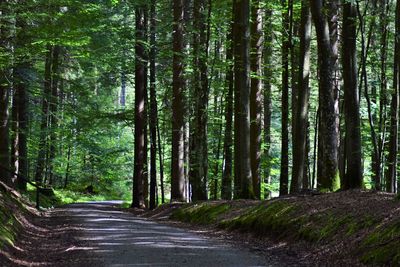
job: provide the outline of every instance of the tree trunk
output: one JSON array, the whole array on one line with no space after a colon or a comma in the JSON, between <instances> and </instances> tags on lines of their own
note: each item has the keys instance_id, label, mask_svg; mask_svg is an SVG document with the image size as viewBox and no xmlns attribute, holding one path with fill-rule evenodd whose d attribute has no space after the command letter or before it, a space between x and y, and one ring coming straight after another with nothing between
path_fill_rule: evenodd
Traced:
<instances>
[{"instance_id":1,"label":"tree trunk","mask_svg":"<svg viewBox=\"0 0 400 267\"><path fill-rule=\"evenodd\" d=\"M8 16L10 16L10 4L8 1L2 0L0 10L1 15L0 20L1 23L0 28L0 48L2 51L2 62L6 62L2 66L0 72L1 77L0 78L0 164L4 167L10 169L10 153L9 118L9 97L11 90L10 77L11 71L11 64L7 64L9 62L11 62L12 52L10 40L11 28L10 22ZM0 167L0 180L8 184L11 184L11 174L6 170Z\"/></svg>"},{"instance_id":2,"label":"tree trunk","mask_svg":"<svg viewBox=\"0 0 400 267\"><path fill-rule=\"evenodd\" d=\"M250 109L249 105L250 93L250 58L249 54L250 36L249 26L250 6L249 0L237 0L233 3L236 5L235 10L234 22L235 36L234 56L235 90L235 178L236 181L240 181L240 185L235 193L235 197L245 199L254 198L251 174L250 155Z\"/></svg>"},{"instance_id":3,"label":"tree trunk","mask_svg":"<svg viewBox=\"0 0 400 267\"><path fill-rule=\"evenodd\" d=\"M398 135L399 113L399 98L400 76L400 42L399 38L395 38L394 68L393 75L394 73L393 89L391 107L391 111L390 136L389 145L388 166L386 180L386 188L387 192L396 193L397 165L398 143ZM400 1L397 1L396 8L396 35L400 34Z\"/></svg>"},{"instance_id":4,"label":"tree trunk","mask_svg":"<svg viewBox=\"0 0 400 267\"><path fill-rule=\"evenodd\" d=\"M265 54L264 58L265 62L264 77L265 75L264 96L264 101L263 105L264 113L264 158L265 164L263 168L264 170L264 182L266 186L264 193L264 198L268 200L271 196L271 190L267 188L271 183L271 157L270 153L271 143L271 128L272 106L272 93L273 65L272 61L273 47L273 32L271 27L265 27ZM267 7L265 17L267 20L265 25L271 25L272 19L272 11L271 7Z\"/></svg>"},{"instance_id":5,"label":"tree trunk","mask_svg":"<svg viewBox=\"0 0 400 267\"><path fill-rule=\"evenodd\" d=\"M310 53L311 31L311 14L308 0L303 0L302 3L301 17L300 34L299 68L298 83L297 104L295 116L295 120L293 134L293 167L291 187L291 193L298 193L304 184L304 179L307 180L304 176L308 167L306 163L308 157L307 154L307 138L309 103L309 98L310 92L309 87L310 65Z\"/></svg>"},{"instance_id":6,"label":"tree trunk","mask_svg":"<svg viewBox=\"0 0 400 267\"><path fill-rule=\"evenodd\" d=\"M357 14L355 4L348 2L343 2L343 72L344 90L344 106L346 135L345 140L346 170L344 182L342 186L343 189L348 189L361 188L363 184L363 174L361 162L361 151L360 114L359 105L360 107L359 99L357 75L357 47L356 43L357 35Z\"/></svg>"},{"instance_id":7,"label":"tree trunk","mask_svg":"<svg viewBox=\"0 0 400 267\"><path fill-rule=\"evenodd\" d=\"M183 133L185 124L184 121L184 72L184 66L183 59L184 61L183 24L183 16L184 12L183 7L183 0L174 0L173 3L174 22L173 27L173 88L172 111L172 149L171 180L171 201L185 201L184 190L185 183L184 170L184 146Z\"/></svg>"},{"instance_id":8,"label":"tree trunk","mask_svg":"<svg viewBox=\"0 0 400 267\"><path fill-rule=\"evenodd\" d=\"M157 169L156 165L157 149L157 110L156 87L156 21L156 0L151 0L150 21L150 119L149 123L150 133L150 195L150 204L149 206L150 210L154 209L157 205L156 201L157 189Z\"/></svg>"},{"instance_id":9,"label":"tree trunk","mask_svg":"<svg viewBox=\"0 0 400 267\"><path fill-rule=\"evenodd\" d=\"M190 154L190 177L192 189L192 201L207 200L207 185L208 163L207 132L207 123L208 91L207 63L208 51L207 53L208 48L206 24L206 0L194 0L194 6L193 19L194 23L193 27L195 32L193 42L194 66L194 100L195 104L194 111L194 116L193 131L192 150Z\"/></svg>"},{"instance_id":10,"label":"tree trunk","mask_svg":"<svg viewBox=\"0 0 400 267\"><path fill-rule=\"evenodd\" d=\"M250 119L251 123L250 128L250 145L251 167L253 188L254 194L257 199L261 199L261 175L260 171L261 153L261 125L262 103L261 97L262 87L262 79L261 81L262 71L263 36L262 33L262 10L260 6L261 4L259 0L257 0L252 3L251 37L251 70L253 77L251 80L250 105Z\"/></svg>"},{"instance_id":11,"label":"tree trunk","mask_svg":"<svg viewBox=\"0 0 400 267\"><path fill-rule=\"evenodd\" d=\"M320 110L320 128L321 136L319 148L322 148L321 154L323 167L321 169L321 173L318 173L319 180L318 187L322 190L334 191L339 188L338 165L338 141L337 122L336 109L335 86L335 65L333 60L334 50L331 43L331 34L329 28L328 18L325 14L324 9L328 7L323 4L322 0L311 1L311 8L317 34L318 52L319 78Z\"/></svg>"},{"instance_id":12,"label":"tree trunk","mask_svg":"<svg viewBox=\"0 0 400 267\"><path fill-rule=\"evenodd\" d=\"M282 113L281 146L281 156L280 179L280 195L287 195L288 193L289 179L288 181L289 169L289 132L288 128L289 116L289 62L290 42L290 38L291 32L287 33L283 33L282 38L282 104L281 109ZM282 29L289 29L290 21L290 9L288 6L287 0L282 0L282 14L283 20Z\"/></svg>"},{"instance_id":13,"label":"tree trunk","mask_svg":"<svg viewBox=\"0 0 400 267\"><path fill-rule=\"evenodd\" d=\"M59 71L61 46L55 46L53 50L52 65L51 100L49 104L50 118L50 135L49 168L49 185L53 184L54 175L53 173L54 167L53 165L56 154L56 150L57 134L56 132L58 127L58 120L56 115L58 107L58 90L59 78L60 73Z\"/></svg>"},{"instance_id":14,"label":"tree trunk","mask_svg":"<svg viewBox=\"0 0 400 267\"><path fill-rule=\"evenodd\" d=\"M146 39L145 32L146 31L145 14L146 5L141 5L136 8L136 36L135 53L136 57L135 68L135 147L133 189L133 201L132 206L138 208L145 208L144 190L145 168L146 161L145 154L145 126L146 122L145 113L145 105L146 85L145 83L146 79L146 68L145 45L144 43Z\"/></svg>"},{"instance_id":15,"label":"tree trunk","mask_svg":"<svg viewBox=\"0 0 400 267\"><path fill-rule=\"evenodd\" d=\"M233 95L234 91L233 70L233 66L232 62L233 58L233 25L232 23L227 37L227 42L228 46L227 49L226 60L228 64L226 74L226 78L225 85L227 88L226 102L225 115L225 123L224 146L224 167L222 180L221 193L221 199L232 200L232 135L233 109Z\"/></svg>"}]
</instances>

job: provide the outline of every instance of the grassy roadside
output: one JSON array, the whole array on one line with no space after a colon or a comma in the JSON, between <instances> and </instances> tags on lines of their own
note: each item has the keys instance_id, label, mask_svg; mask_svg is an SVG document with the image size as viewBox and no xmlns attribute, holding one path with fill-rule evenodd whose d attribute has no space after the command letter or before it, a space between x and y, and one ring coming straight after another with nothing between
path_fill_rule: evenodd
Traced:
<instances>
[{"instance_id":1,"label":"grassy roadside","mask_svg":"<svg viewBox=\"0 0 400 267\"><path fill-rule=\"evenodd\" d=\"M185 205L172 211L171 219L194 224L209 225L228 230L253 233L257 236L271 237L277 240L291 243L300 242L306 242L313 246L315 254L319 254L325 257L345 257L357 259L361 264L400 266L400 201L395 199L393 195L380 193L364 192L354 191L356 192L344 192L311 196L305 196L291 197L261 202L247 201L219 201Z\"/></svg>"}]
</instances>

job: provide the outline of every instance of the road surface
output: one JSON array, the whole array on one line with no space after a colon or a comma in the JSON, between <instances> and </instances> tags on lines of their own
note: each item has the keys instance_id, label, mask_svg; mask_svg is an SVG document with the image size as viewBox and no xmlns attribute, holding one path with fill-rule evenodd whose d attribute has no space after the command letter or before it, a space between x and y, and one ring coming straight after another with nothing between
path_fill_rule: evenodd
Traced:
<instances>
[{"instance_id":1,"label":"road surface","mask_svg":"<svg viewBox=\"0 0 400 267\"><path fill-rule=\"evenodd\" d=\"M125 266L207 266L266 266L264 258L244 248L236 248L219 240L215 240L204 237L183 229L176 228L138 217L115 207L116 202L93 202L95 203L75 204L69 205L65 207L63 216L67 215L73 224L79 224L80 232L79 240L86 246L71 249L84 250L91 258L96 260L96 266L110 266L114 267ZM75 264L80 265L78 260Z\"/></svg>"}]
</instances>

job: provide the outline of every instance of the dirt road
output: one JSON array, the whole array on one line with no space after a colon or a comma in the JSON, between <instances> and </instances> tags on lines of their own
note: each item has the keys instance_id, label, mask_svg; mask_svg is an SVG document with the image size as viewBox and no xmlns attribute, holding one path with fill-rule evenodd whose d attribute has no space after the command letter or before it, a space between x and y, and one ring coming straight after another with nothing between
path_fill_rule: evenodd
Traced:
<instances>
[{"instance_id":1,"label":"dirt road","mask_svg":"<svg viewBox=\"0 0 400 267\"><path fill-rule=\"evenodd\" d=\"M114 266L203 266L266 266L264 258L246 249L234 248L227 244L198 235L189 231L161 224L134 216L115 207L116 202L95 202L97 203L76 204L70 205L64 208L63 216L69 216L69 224L76 224L81 234L77 239L86 246L70 248L70 249L84 251L93 261L93 265ZM80 266L79 261L75 261L74 266ZM81 264L85 267L91 261Z\"/></svg>"}]
</instances>

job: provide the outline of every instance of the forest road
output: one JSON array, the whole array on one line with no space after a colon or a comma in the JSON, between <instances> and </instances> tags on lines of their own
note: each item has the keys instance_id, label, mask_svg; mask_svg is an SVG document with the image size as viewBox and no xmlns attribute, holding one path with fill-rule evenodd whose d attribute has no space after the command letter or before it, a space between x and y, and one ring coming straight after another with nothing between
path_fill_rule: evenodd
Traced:
<instances>
[{"instance_id":1,"label":"forest road","mask_svg":"<svg viewBox=\"0 0 400 267\"><path fill-rule=\"evenodd\" d=\"M116 207L116 202L92 202L94 203L74 204L68 205L64 207L67 214L72 217L70 221L79 224L81 235L77 238L88 246L80 249L86 250L87 256L93 259L97 266L110 266L114 267L125 266L199 266L203 267L216 266L267 266L264 258L247 249L234 247L219 240L215 240L204 237L190 231L169 226L135 216Z\"/></svg>"}]
</instances>

